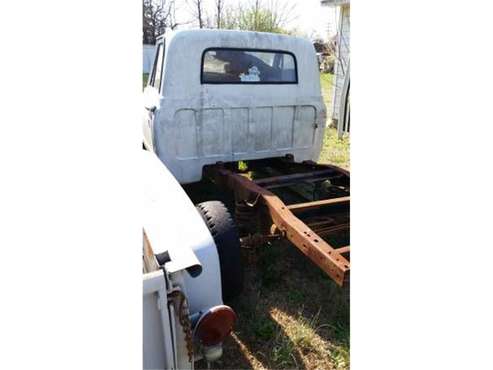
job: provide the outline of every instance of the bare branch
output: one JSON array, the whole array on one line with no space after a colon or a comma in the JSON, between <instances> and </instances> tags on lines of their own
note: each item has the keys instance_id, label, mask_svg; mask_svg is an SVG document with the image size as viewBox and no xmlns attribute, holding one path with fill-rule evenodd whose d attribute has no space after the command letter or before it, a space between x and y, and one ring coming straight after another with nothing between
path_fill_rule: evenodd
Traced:
<instances>
[{"instance_id":1,"label":"bare branch","mask_svg":"<svg viewBox=\"0 0 493 370\"><path fill-rule=\"evenodd\" d=\"M157 36L158 36L164 33L166 28L168 28L175 23L175 0L143 0L143 39L144 43L154 44Z\"/></svg>"}]
</instances>

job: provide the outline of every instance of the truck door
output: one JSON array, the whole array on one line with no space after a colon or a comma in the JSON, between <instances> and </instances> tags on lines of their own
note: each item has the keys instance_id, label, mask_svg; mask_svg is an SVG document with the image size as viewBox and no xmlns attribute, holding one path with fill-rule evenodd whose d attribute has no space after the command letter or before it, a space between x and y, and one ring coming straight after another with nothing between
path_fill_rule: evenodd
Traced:
<instances>
[{"instance_id":1,"label":"truck door","mask_svg":"<svg viewBox=\"0 0 493 370\"><path fill-rule=\"evenodd\" d=\"M153 127L159 113L162 87L162 75L164 56L164 41L157 43L154 62L152 71L148 80L148 84L144 90L144 105L145 109L143 123L144 145L147 149L152 151L154 150L153 139Z\"/></svg>"}]
</instances>

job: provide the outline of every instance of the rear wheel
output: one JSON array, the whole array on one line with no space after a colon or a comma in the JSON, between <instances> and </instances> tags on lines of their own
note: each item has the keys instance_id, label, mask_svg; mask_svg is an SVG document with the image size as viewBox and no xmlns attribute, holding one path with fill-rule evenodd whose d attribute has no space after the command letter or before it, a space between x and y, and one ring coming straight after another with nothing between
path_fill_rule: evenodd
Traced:
<instances>
[{"instance_id":1,"label":"rear wheel","mask_svg":"<svg viewBox=\"0 0 493 370\"><path fill-rule=\"evenodd\" d=\"M241 292L243 287L243 273L240 254L240 242L237 229L229 212L223 203L219 201L208 201L199 204L196 206L214 238L219 258L221 273L222 294L224 301L238 296Z\"/></svg>"}]
</instances>

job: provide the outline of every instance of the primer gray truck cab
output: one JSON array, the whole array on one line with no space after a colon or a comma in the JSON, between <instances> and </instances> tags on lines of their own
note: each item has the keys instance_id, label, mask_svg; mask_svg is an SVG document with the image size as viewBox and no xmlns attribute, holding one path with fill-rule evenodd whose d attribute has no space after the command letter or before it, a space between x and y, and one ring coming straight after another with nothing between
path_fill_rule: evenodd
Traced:
<instances>
[{"instance_id":1,"label":"primer gray truck cab","mask_svg":"<svg viewBox=\"0 0 493 370\"><path fill-rule=\"evenodd\" d=\"M291 36L256 32L220 30L189 30L169 33L157 41L154 65L144 92L144 102L145 108L143 124L145 147L155 152L181 184L200 181L203 167L214 163L277 157L292 155L295 161L318 160L324 135L326 114L320 88L319 72L315 49L308 40Z\"/></svg>"}]
</instances>

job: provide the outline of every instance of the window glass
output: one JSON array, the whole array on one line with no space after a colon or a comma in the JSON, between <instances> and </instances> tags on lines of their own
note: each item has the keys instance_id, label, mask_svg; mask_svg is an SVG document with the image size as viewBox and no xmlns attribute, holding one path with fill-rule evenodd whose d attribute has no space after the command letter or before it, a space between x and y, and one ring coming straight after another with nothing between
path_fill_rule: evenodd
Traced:
<instances>
[{"instance_id":1,"label":"window glass","mask_svg":"<svg viewBox=\"0 0 493 370\"><path fill-rule=\"evenodd\" d=\"M154 87L159 90L160 90L161 79L163 63L164 53L164 48L162 43L158 45L158 46L155 58L153 72L150 82L150 85Z\"/></svg>"},{"instance_id":2,"label":"window glass","mask_svg":"<svg viewBox=\"0 0 493 370\"><path fill-rule=\"evenodd\" d=\"M291 53L276 51L247 50L235 49L209 49L205 52L203 58L201 83L256 83L260 84L279 83L297 83L297 79L296 62L294 57Z\"/></svg>"}]
</instances>

